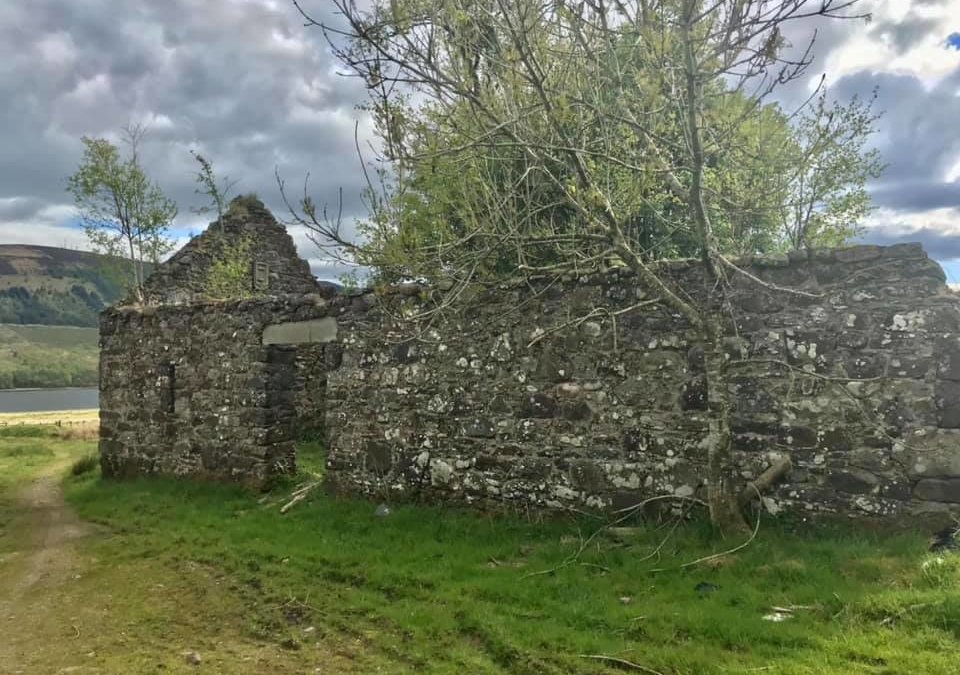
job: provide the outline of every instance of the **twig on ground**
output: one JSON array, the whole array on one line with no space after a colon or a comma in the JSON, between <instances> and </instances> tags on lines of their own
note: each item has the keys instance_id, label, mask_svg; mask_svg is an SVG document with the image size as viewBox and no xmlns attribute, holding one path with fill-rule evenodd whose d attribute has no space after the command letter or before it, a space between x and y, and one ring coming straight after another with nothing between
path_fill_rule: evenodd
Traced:
<instances>
[{"instance_id":1,"label":"twig on ground","mask_svg":"<svg viewBox=\"0 0 960 675\"><path fill-rule=\"evenodd\" d=\"M597 660L604 661L616 664L620 666L631 668L652 675L664 675L661 672L645 666L617 657L605 655L600 655L578 654L578 658Z\"/></svg>"},{"instance_id":2,"label":"twig on ground","mask_svg":"<svg viewBox=\"0 0 960 675\"><path fill-rule=\"evenodd\" d=\"M291 494L291 498L280 510L281 514L285 513L295 505L305 499L313 489L320 485L320 481L313 481L297 489Z\"/></svg>"},{"instance_id":3,"label":"twig on ground","mask_svg":"<svg viewBox=\"0 0 960 675\"><path fill-rule=\"evenodd\" d=\"M637 562L644 562L650 559L658 556L660 552L673 535L676 530L683 521L689 512L689 508L677 516L665 537L661 541L649 554L636 561ZM693 506L696 500L689 501L691 507Z\"/></svg>"},{"instance_id":4,"label":"twig on ground","mask_svg":"<svg viewBox=\"0 0 960 675\"><path fill-rule=\"evenodd\" d=\"M623 514L619 518L596 529L587 539L583 540L577 551L569 556L560 564L552 568L528 573L521 578L525 579L537 576L552 574L576 562L593 540L601 533L609 530L629 518L638 510L650 503L665 500L678 500L707 507L706 503L695 498L672 495L658 495L631 506L613 511L614 514ZM664 541L656 550L662 548Z\"/></svg>"},{"instance_id":5,"label":"twig on ground","mask_svg":"<svg viewBox=\"0 0 960 675\"><path fill-rule=\"evenodd\" d=\"M644 500L636 504L616 510L612 512L616 514L636 511L653 502L666 500L683 501L697 504L704 507L709 507L704 501L691 497L675 495L659 495Z\"/></svg>"},{"instance_id":6,"label":"twig on ground","mask_svg":"<svg viewBox=\"0 0 960 675\"><path fill-rule=\"evenodd\" d=\"M682 569L694 566L728 555L738 552L748 546L755 538L759 530L762 511L758 511L756 523L754 528L749 538L739 545L728 550L702 557L695 560L684 563L674 568L657 568L650 571L651 573ZM759 497L759 490L757 494Z\"/></svg>"}]
</instances>

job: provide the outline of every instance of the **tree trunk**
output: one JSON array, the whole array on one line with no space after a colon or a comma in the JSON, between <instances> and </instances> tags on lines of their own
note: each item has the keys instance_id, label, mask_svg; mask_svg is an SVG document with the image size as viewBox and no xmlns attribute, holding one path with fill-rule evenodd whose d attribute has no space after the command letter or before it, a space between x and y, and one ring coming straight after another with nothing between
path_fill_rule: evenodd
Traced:
<instances>
[{"instance_id":1,"label":"tree trunk","mask_svg":"<svg viewBox=\"0 0 960 675\"><path fill-rule=\"evenodd\" d=\"M723 533L742 533L750 530L741 512L732 467L732 435L730 427L730 414L731 410L729 388L726 373L726 359L723 347L723 336L722 321L718 315L712 314L704 317L705 348L704 353L707 387L707 398L709 415L708 432L704 442L708 457L707 486L707 498L711 520Z\"/></svg>"},{"instance_id":2,"label":"tree trunk","mask_svg":"<svg viewBox=\"0 0 960 675\"><path fill-rule=\"evenodd\" d=\"M138 272L137 259L135 253L135 244L132 236L127 237L128 241L130 258L130 264L132 269L133 283L133 287L136 299L139 303L143 301L143 290L141 278Z\"/></svg>"}]
</instances>

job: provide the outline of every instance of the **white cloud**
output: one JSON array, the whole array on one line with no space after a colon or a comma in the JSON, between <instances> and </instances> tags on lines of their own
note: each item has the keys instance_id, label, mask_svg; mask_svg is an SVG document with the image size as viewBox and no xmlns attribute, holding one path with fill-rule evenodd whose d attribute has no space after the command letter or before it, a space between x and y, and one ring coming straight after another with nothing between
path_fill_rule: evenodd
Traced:
<instances>
[{"instance_id":1,"label":"white cloud","mask_svg":"<svg viewBox=\"0 0 960 675\"><path fill-rule=\"evenodd\" d=\"M318 30L305 28L290 0L126 0L46 0L40 3L0 3L0 145L0 242L84 246L81 231L64 226L74 216L62 183L80 161L82 134L117 138L123 124L145 121L151 130L142 153L151 176L181 205L178 229L199 231L198 220L189 209L202 201L194 193L192 148L212 159L219 173L238 180L238 192L255 192L281 218L286 216L273 176L277 166L295 194L309 171L316 202L335 202L342 186L345 217L351 222L365 210L360 197L364 182L353 140L356 120L363 149L374 135L368 118L354 108L366 95L361 81L343 78ZM862 8L874 12L873 21L803 21L787 29L799 50L813 25L820 29L810 83L824 70L839 97L866 93L879 82L884 116L877 142L891 166L884 180L872 186L878 202L886 206L869 219L871 231L885 235L942 232L943 237L927 237L940 250L950 249L944 237L960 237L960 217L946 208L960 193L960 150L955 121L960 113L960 52L943 47L947 35L960 30L960 0L864 0ZM300 251L323 274L319 251L300 228L291 229ZM321 19L332 19L329 0L304 0L304 7Z\"/></svg>"},{"instance_id":2,"label":"white cloud","mask_svg":"<svg viewBox=\"0 0 960 675\"><path fill-rule=\"evenodd\" d=\"M852 11L873 13L871 21L858 30L850 32L849 37L825 59L823 69L831 80L860 71L871 71L913 75L930 87L955 70L960 62L960 54L945 49L945 41L948 35L960 28L960 0L948 0L941 4L923 4L906 0L868 0L856 6Z\"/></svg>"},{"instance_id":3,"label":"white cloud","mask_svg":"<svg viewBox=\"0 0 960 675\"><path fill-rule=\"evenodd\" d=\"M0 244L21 244L53 246L81 250L89 250L89 246L82 231L74 228L56 225L33 223L29 225L18 223L0 222Z\"/></svg>"}]
</instances>

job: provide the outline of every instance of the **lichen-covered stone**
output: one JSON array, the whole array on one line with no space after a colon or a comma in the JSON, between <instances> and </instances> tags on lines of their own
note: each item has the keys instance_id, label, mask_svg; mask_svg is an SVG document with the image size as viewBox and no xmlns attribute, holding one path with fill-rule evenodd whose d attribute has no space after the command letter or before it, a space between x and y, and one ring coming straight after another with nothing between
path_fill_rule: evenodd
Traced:
<instances>
[{"instance_id":1,"label":"lichen-covered stone","mask_svg":"<svg viewBox=\"0 0 960 675\"><path fill-rule=\"evenodd\" d=\"M701 491L708 461L702 444L709 422L707 383L701 337L672 309L660 303L631 309L639 298L655 297L627 269L608 274L474 290L470 306L453 305L440 319L426 311L446 291L411 285L378 293L362 291L316 300L302 293L235 302L110 309L101 316L102 457L106 475L127 476L149 473L203 476L260 484L294 468L293 439L303 423L326 434L330 488L349 493L472 503L526 504L545 508L611 509L661 494L695 496ZM731 277L735 314L725 346L734 439L732 475L751 481L785 453L791 456L794 470L766 496L776 510L886 518L960 505L960 433L960 313L938 266L913 246L827 250L743 262L762 280L809 290L813 297L778 293L737 275ZM335 342L263 345L269 325L327 319L336 320ZM702 269L690 260L656 265L698 302L705 301Z\"/></svg>"},{"instance_id":2,"label":"lichen-covered stone","mask_svg":"<svg viewBox=\"0 0 960 675\"><path fill-rule=\"evenodd\" d=\"M236 201L224 216L222 222L212 223L205 232L195 237L154 271L144 285L145 300L149 305L164 304L185 304L208 299L209 274L215 263L224 259L225 253L243 239L247 241L251 256L250 295L308 294L321 292L306 262L298 256L292 238L260 201L246 196ZM262 266L266 276L263 288L256 288L253 267L258 263Z\"/></svg>"},{"instance_id":3,"label":"lichen-covered stone","mask_svg":"<svg viewBox=\"0 0 960 675\"><path fill-rule=\"evenodd\" d=\"M914 489L914 494L917 499L928 501L939 502L960 503L960 479L925 479L918 481Z\"/></svg>"}]
</instances>

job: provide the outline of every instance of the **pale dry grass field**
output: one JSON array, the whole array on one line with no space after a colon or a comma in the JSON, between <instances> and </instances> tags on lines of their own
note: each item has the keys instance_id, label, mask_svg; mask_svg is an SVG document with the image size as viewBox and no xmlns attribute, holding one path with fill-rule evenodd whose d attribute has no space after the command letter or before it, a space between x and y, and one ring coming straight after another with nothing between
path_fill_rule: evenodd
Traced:
<instances>
[{"instance_id":1,"label":"pale dry grass field","mask_svg":"<svg viewBox=\"0 0 960 675\"><path fill-rule=\"evenodd\" d=\"M87 410L61 411L18 413L0 413L0 429L21 426L52 426L60 428L60 437L69 440L97 440L99 432L99 415L97 410Z\"/></svg>"}]
</instances>

